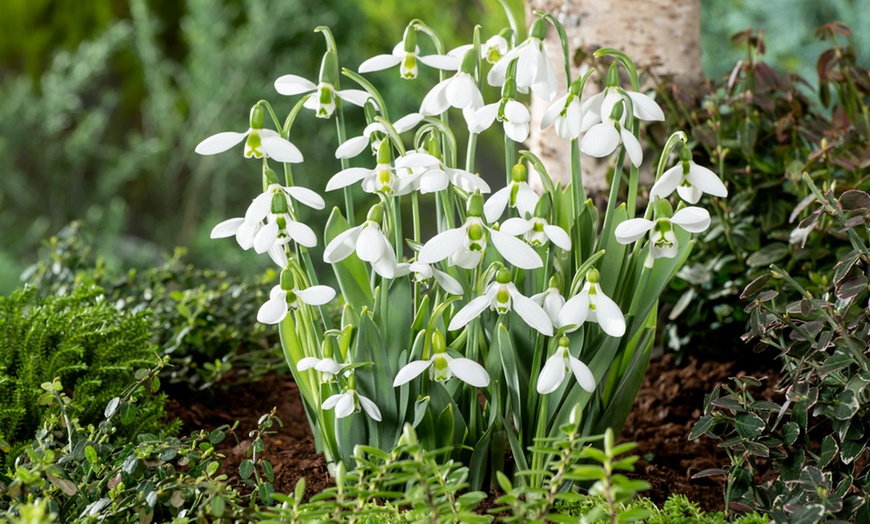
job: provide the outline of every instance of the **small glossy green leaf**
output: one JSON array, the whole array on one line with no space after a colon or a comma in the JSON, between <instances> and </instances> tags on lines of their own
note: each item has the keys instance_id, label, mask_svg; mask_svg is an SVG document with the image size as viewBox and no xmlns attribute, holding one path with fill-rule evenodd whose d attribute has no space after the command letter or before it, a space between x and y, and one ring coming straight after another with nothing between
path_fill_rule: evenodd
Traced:
<instances>
[{"instance_id":1,"label":"small glossy green leaf","mask_svg":"<svg viewBox=\"0 0 870 524\"><path fill-rule=\"evenodd\" d=\"M735 419L735 427L740 436L747 439L752 439L758 437L763 433L765 425L764 421L758 416L753 413L739 413Z\"/></svg>"},{"instance_id":2,"label":"small glossy green leaf","mask_svg":"<svg viewBox=\"0 0 870 524\"><path fill-rule=\"evenodd\" d=\"M240 475L243 479L249 479L253 474L254 467L253 463L250 459L246 459L241 462L239 469Z\"/></svg>"}]
</instances>

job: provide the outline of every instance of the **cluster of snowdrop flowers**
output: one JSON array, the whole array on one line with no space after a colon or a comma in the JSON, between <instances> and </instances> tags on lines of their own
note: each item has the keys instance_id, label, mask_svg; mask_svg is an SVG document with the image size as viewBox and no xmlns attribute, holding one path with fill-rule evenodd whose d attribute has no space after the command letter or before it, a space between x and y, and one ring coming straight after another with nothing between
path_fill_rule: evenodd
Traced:
<instances>
[{"instance_id":1,"label":"cluster of snowdrop flowers","mask_svg":"<svg viewBox=\"0 0 870 524\"><path fill-rule=\"evenodd\" d=\"M655 264L666 265L662 274L675 275L680 254L691 248L680 240L710 227L710 213L697 205L703 192L718 197L728 196L723 184L713 172L695 163L684 138L676 166L662 167L673 148L667 146L643 217L635 217L637 188L619 192L619 184L632 181L644 155L641 149L639 121L664 121L664 113L649 95L638 92L633 65L619 57L610 68L603 92L584 98L584 86L589 73L561 87L542 42L553 17L541 17L532 23L527 39L506 31L447 52L434 32L420 21L411 22L392 52L367 59L356 70L340 69L334 39L325 28L317 28L328 38L319 77L285 73L273 83L278 94L295 98L295 107L283 124L266 101L255 104L247 131L219 133L206 139L195 150L205 156L223 152L244 141L244 155L262 162L262 191L254 196L243 217L221 221L211 232L214 239L234 236L241 248L267 254L281 268L279 281L257 312L257 321L277 327L319 443L329 460L348 460L355 444L389 446L405 422L457 429L453 439L447 441L486 449L508 429L523 447L565 421L560 406L582 403L594 397L604 403L603 392L631 386L622 383L624 368L644 359L632 356L644 351L658 296L644 288ZM588 200L580 186L579 160L567 188L551 183L545 165L531 152L517 150L532 131L527 96L550 102L541 127L554 126L558 136L591 157L627 155L631 177L614 176L615 194L630 195L625 207L609 201L603 214ZM340 140L334 154L342 166L331 171L324 195L342 189L345 209L334 208L322 232L304 217L327 207L323 196L294 182L293 164L302 161L302 153L288 140L302 108L320 118L337 118ZM398 66L401 80L421 80L436 74L418 66L435 68L439 79L420 101L419 110L394 120L389 117L387 102L363 75ZM503 131L505 139L505 182L497 185L476 174L476 133ZM322 260L333 268L337 288L320 283L309 251L322 244ZM463 166L457 160L457 138L448 124L459 121L469 132ZM342 111L353 110L366 117L362 131L347 135ZM546 190L540 195L528 185L529 168L541 175ZM619 85L618 66L629 70L633 86L630 90ZM497 100L485 101L481 82L501 89ZM363 89L342 89L339 85L339 70ZM436 52L422 51L417 37L426 35ZM375 201L360 209L353 193ZM670 202L674 192L686 202L675 209ZM462 112L462 121L445 117L451 111ZM279 181L276 163L283 163L284 179ZM638 243L633 250L617 245Z\"/></svg>"}]
</instances>

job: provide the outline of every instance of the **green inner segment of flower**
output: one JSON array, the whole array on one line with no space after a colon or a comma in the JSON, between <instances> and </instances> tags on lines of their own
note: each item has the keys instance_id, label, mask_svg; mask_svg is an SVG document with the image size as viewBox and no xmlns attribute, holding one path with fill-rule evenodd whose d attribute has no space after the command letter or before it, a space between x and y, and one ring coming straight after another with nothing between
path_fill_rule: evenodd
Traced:
<instances>
[{"instance_id":1,"label":"green inner segment of flower","mask_svg":"<svg viewBox=\"0 0 870 524\"><path fill-rule=\"evenodd\" d=\"M394 177L392 172L388 165L379 165L377 172L378 190L385 194L392 194L392 186L394 181Z\"/></svg>"},{"instance_id":2,"label":"green inner segment of flower","mask_svg":"<svg viewBox=\"0 0 870 524\"><path fill-rule=\"evenodd\" d=\"M468 244L468 248L472 251L482 251L485 246L485 231L483 227L480 223L472 223L468 228L467 234Z\"/></svg>"},{"instance_id":3,"label":"green inner segment of flower","mask_svg":"<svg viewBox=\"0 0 870 524\"><path fill-rule=\"evenodd\" d=\"M403 60L400 68L401 76L406 79L415 79L417 75L417 63L416 56L408 52Z\"/></svg>"},{"instance_id":4,"label":"green inner segment of flower","mask_svg":"<svg viewBox=\"0 0 870 524\"><path fill-rule=\"evenodd\" d=\"M670 249L674 247L672 231L672 225L669 220L662 219L657 221L656 222L651 235L651 239L655 246L660 249Z\"/></svg>"},{"instance_id":5,"label":"green inner segment of flower","mask_svg":"<svg viewBox=\"0 0 870 524\"><path fill-rule=\"evenodd\" d=\"M510 309L511 300L509 292L504 287L498 290L496 297L496 302L495 306L498 313L503 314L507 313Z\"/></svg>"},{"instance_id":6,"label":"green inner segment of flower","mask_svg":"<svg viewBox=\"0 0 870 524\"><path fill-rule=\"evenodd\" d=\"M436 356L431 369L432 371L431 377L435 380L443 382L447 380L451 377L451 373L449 370L447 359L442 356Z\"/></svg>"},{"instance_id":7,"label":"green inner segment of flower","mask_svg":"<svg viewBox=\"0 0 870 524\"><path fill-rule=\"evenodd\" d=\"M250 158L262 158L263 156L261 139L259 133L253 131L247 136L245 148L245 157Z\"/></svg>"}]
</instances>

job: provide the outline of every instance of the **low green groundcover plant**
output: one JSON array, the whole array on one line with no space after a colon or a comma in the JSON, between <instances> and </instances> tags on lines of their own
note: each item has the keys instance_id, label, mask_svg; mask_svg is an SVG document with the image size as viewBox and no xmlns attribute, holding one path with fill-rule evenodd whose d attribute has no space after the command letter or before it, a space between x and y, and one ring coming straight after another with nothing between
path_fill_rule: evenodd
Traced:
<instances>
[{"instance_id":1,"label":"low green groundcover plant","mask_svg":"<svg viewBox=\"0 0 870 524\"><path fill-rule=\"evenodd\" d=\"M693 161L684 132L672 133L657 162L653 201L637 215L638 170L644 155L639 139L641 121L663 121L664 114L654 100L640 91L636 67L626 55L609 48L596 53L610 60L602 93L587 97L582 92L593 69L560 90L542 40L551 24L560 35L567 73L570 51L560 22L542 13L524 37L517 24L483 41L477 29L470 44L448 51L435 31L419 20L412 20L392 52L367 59L354 71L339 68L339 53L329 28L317 27L327 42L317 82L289 73L274 81L277 93L299 99L292 111L281 120L267 101L255 102L244 132L221 132L202 141L195 150L202 155L220 154L238 145L259 164L259 191L244 215L221 222L211 231L214 238L234 237L242 248L269 255L282 272L256 317L261 323L277 325L287 361L297 382L316 441L333 470L352 461L358 444L390 452L410 423L426 450L440 450L469 467L469 484L475 489L496 481L510 452L517 470L541 471L544 457L528 450L537 440L556 437L578 405L581 435L599 435L622 426L645 372L654 338L659 295L693 248L692 236L710 225L710 212L696 204L703 192L724 198L728 192L715 173ZM326 207L322 196L295 182L304 180L303 155L289 140L304 109L336 122L341 170L330 179L325 190L343 192L345 205L332 211L325 225L323 260L332 266L340 291L340 315L330 314L336 291L320 282L310 252L320 241L312 228L299 220L300 204L318 210ZM553 184L540 158L516 147L529 136L530 115L522 96L528 93L551 104L542 125L552 125L572 154L572 178L568 187ZM419 111L397 119L376 87L362 75L394 67L403 81L423 77L423 65L439 70L439 81L422 100ZM614 158L616 167L610 196L603 214L587 199L580 178L581 154ZM504 132L505 184L494 189L478 175L477 136L494 127ZM343 105L364 113L368 124L359 136L347 137ZM359 213L355 210L357 184L375 200ZM487 104L480 86L486 83L501 90L501 96ZM540 488L544 477L532 474L512 481ZM531 174L540 178L545 192L538 196L528 185ZM345 89L340 73L363 89ZM467 134L463 163L457 138ZM624 69L631 86L621 86L619 70Z\"/></svg>"}]
</instances>

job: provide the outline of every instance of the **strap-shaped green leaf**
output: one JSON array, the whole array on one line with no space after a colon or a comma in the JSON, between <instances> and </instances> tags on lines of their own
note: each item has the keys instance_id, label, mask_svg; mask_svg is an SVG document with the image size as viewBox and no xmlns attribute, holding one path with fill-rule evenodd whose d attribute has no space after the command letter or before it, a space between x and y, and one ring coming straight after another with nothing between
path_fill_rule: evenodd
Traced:
<instances>
[{"instance_id":1,"label":"strap-shaped green leaf","mask_svg":"<svg viewBox=\"0 0 870 524\"><path fill-rule=\"evenodd\" d=\"M352 307L355 312L359 312L364 307L372 308L373 298L368 269L363 261L359 259L355 252L340 262L332 264L342 295L347 303ZM350 228L349 224L336 206L332 212L327 222L324 234L325 245L329 243L337 236Z\"/></svg>"}]
</instances>

